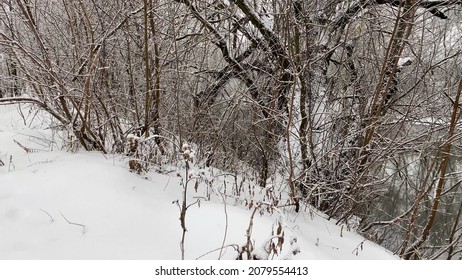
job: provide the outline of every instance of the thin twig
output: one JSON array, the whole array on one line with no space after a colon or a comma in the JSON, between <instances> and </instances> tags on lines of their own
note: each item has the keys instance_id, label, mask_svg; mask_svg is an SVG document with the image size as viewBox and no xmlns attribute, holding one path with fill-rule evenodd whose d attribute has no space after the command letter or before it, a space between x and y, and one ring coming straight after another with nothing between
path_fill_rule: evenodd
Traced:
<instances>
[{"instance_id":1,"label":"thin twig","mask_svg":"<svg viewBox=\"0 0 462 280\"><path fill-rule=\"evenodd\" d=\"M227 204L225 196L221 193L219 194L222 196L224 208L225 218L225 230L221 247L218 259L219 261L223 255L223 249L225 248L224 245L226 241L228 229L228 217L227 208Z\"/></svg>"},{"instance_id":2,"label":"thin twig","mask_svg":"<svg viewBox=\"0 0 462 280\"><path fill-rule=\"evenodd\" d=\"M10 155L9 162L8 171L9 173L12 169L12 167L15 171L15 166L12 159L12 155Z\"/></svg>"},{"instance_id":3,"label":"thin twig","mask_svg":"<svg viewBox=\"0 0 462 280\"><path fill-rule=\"evenodd\" d=\"M72 225L78 226L82 227L82 232L85 233L86 231L86 226L82 224L70 222L62 213L60 210L60 213L65 220L67 222Z\"/></svg>"},{"instance_id":4,"label":"thin twig","mask_svg":"<svg viewBox=\"0 0 462 280\"><path fill-rule=\"evenodd\" d=\"M46 211L42 209L39 209L50 217L50 221L51 223L55 221L54 220L52 216Z\"/></svg>"},{"instance_id":5,"label":"thin twig","mask_svg":"<svg viewBox=\"0 0 462 280\"><path fill-rule=\"evenodd\" d=\"M196 258L196 260L197 260L207 255L217 251L220 250L220 252L223 248L232 247L237 251L239 250L239 246L236 244L231 244L229 245L215 249L203 254Z\"/></svg>"},{"instance_id":6,"label":"thin twig","mask_svg":"<svg viewBox=\"0 0 462 280\"><path fill-rule=\"evenodd\" d=\"M357 257L359 253L359 250L363 251L361 250L363 250L363 246L366 240L364 239L363 241L359 243L357 247L352 251L352 255L354 253Z\"/></svg>"}]
</instances>

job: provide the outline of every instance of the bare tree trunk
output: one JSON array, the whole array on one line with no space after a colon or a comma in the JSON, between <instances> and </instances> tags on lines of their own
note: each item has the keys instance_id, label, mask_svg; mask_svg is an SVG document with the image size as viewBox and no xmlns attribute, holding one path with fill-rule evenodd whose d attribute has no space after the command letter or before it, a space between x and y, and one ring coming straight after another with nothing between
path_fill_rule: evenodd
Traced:
<instances>
[{"instance_id":1,"label":"bare tree trunk","mask_svg":"<svg viewBox=\"0 0 462 280\"><path fill-rule=\"evenodd\" d=\"M143 17L144 23L143 27L144 41L144 59L145 71L144 75L145 81L145 93L144 116L144 122L143 133L145 137L149 137L149 129L151 124L150 120L151 106L151 71L150 62L151 60L149 48L149 42L148 31L149 27L148 23L149 17L149 0L144 0L144 7L143 11L144 11Z\"/></svg>"}]
</instances>

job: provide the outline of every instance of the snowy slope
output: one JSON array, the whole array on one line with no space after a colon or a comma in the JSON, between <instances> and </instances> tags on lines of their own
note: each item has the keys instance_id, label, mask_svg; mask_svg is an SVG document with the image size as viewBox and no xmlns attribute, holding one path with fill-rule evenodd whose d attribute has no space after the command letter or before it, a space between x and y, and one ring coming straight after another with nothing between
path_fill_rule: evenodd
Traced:
<instances>
[{"instance_id":1,"label":"snowy slope","mask_svg":"<svg viewBox=\"0 0 462 280\"><path fill-rule=\"evenodd\" d=\"M23 107L24 119L18 114L17 106L0 106L0 159L4 164L0 169L0 259L181 259L180 249L181 231L177 200L181 201L182 191L179 178L174 174L164 175L153 172L144 177L129 172L125 157L84 152L70 153L57 150L58 137L45 129L47 120L30 114ZM275 258L310 259L398 259L383 248L367 241L360 236L339 227L316 214L312 213L255 215L251 238L258 252L271 235L277 221L282 221L285 238L283 251ZM218 259L221 252L221 259L234 259L237 254L234 248L245 244L247 230L252 212L239 205L225 205L216 197L210 201L204 201L189 208L186 215L187 227L185 246L185 259ZM204 189L201 185L197 194L192 187L188 197L188 202L194 202ZM27 153L14 140L28 148L35 149L33 153ZM289 252L298 247L301 252L294 256ZM289 241L295 239L295 243L290 246ZM227 247L221 251L222 243Z\"/></svg>"}]
</instances>

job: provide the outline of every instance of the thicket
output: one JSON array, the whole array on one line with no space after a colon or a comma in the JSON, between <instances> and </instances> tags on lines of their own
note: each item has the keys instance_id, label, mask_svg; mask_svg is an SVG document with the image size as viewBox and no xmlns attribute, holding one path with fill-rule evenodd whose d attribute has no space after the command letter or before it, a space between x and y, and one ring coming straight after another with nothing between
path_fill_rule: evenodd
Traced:
<instances>
[{"instance_id":1,"label":"thicket","mask_svg":"<svg viewBox=\"0 0 462 280\"><path fill-rule=\"evenodd\" d=\"M462 249L460 151L459 101L462 88L462 50L461 1L371 0L334 1L266 0L163 0L125 1L88 0L66 1L2 0L0 8L0 104L31 103L50 114L55 121L54 129L67 134L67 148L128 154L130 170L141 173L177 159L184 142L195 145L195 159L201 167L214 166L243 178L235 185L267 191L273 184L280 184L281 194L270 194L271 206L300 211L315 207L340 223L345 223L405 258L460 258Z\"/></svg>"}]
</instances>

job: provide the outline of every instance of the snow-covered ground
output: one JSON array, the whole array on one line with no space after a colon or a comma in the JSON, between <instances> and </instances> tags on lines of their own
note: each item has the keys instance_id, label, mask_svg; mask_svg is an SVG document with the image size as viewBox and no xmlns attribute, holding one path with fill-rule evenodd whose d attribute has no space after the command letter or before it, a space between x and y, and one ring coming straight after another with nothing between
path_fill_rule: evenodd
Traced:
<instances>
[{"instance_id":1,"label":"snow-covered ground","mask_svg":"<svg viewBox=\"0 0 462 280\"><path fill-rule=\"evenodd\" d=\"M31 113L23 106L24 119L19 113L17 105L0 106L0 159L4 165L0 167L0 259L180 259L181 228L179 219L180 211L177 201L182 202L182 188L179 177L174 173L167 175L151 172L144 177L128 172L127 159L122 156L80 151L76 153L60 151L57 136L48 129L45 120ZM264 255L263 247L275 232L280 221L284 234L283 251L273 258L307 259L398 259L383 248L344 228L337 226L314 212L295 213L254 215L251 239L259 255ZM196 204L188 208L186 219L185 259L219 259L235 259L237 254L235 247L244 245L247 239L246 234L252 212L241 205L224 204L216 194L214 199ZM187 197L189 203L193 203L206 187L200 184L198 193L191 186ZM19 144L34 150L27 153ZM292 251L298 249L300 253L293 255ZM224 243L225 249L219 250Z\"/></svg>"}]
</instances>

